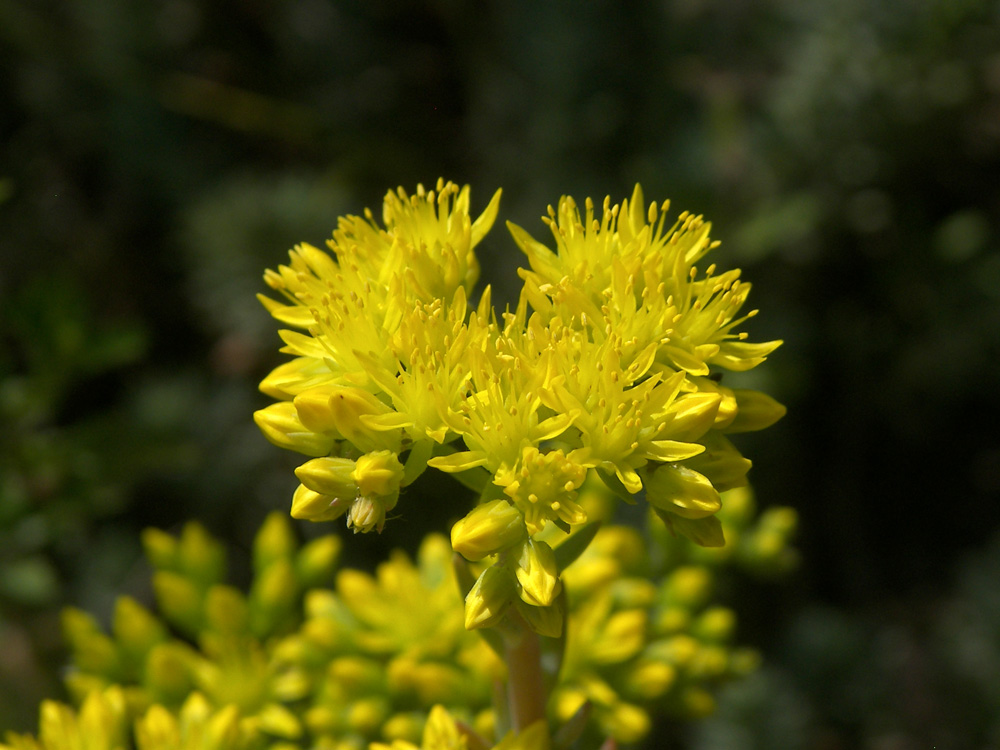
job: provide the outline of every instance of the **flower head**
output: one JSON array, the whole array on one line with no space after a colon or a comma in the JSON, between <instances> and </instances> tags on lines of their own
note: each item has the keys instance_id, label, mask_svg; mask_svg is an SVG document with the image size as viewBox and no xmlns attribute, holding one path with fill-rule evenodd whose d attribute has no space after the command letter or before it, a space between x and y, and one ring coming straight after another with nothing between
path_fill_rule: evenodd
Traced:
<instances>
[{"instance_id":1,"label":"flower head","mask_svg":"<svg viewBox=\"0 0 1000 750\"><path fill-rule=\"evenodd\" d=\"M568 530L588 519L576 495L590 472L596 472L628 503L644 496L672 529L704 545L722 545L719 492L740 484L749 465L725 435L764 428L782 416L783 408L767 395L721 386L717 370L750 370L782 342L751 343L741 327L756 311L744 312L750 289L738 269L721 271L703 259L718 246L704 218L684 211L671 223L668 202L646 204L640 187L619 204L562 198L545 219L555 244L551 249L514 224L507 227L529 261L518 306L499 315L491 308L488 286L474 309L467 302L479 270L473 250L496 219L499 191L478 219L470 218L468 189L439 181L434 190L394 191L385 196L382 228L371 214L341 219L329 245L333 255L305 245L292 250L290 263L264 276L286 301L263 300L273 315L296 330L282 331L284 351L296 357L263 380L262 389L283 402L258 412L257 421L271 442L314 457L297 471L302 483L293 500L293 514L318 521L344 515L354 530L381 529L401 490L428 466L458 475L491 502L505 495L522 527L499 547L471 545L474 556L488 547L500 566L551 525ZM511 589L512 571L490 575L497 591ZM456 527L456 541L471 544L471 519ZM383 469L351 469L385 455Z\"/></svg>"}]
</instances>

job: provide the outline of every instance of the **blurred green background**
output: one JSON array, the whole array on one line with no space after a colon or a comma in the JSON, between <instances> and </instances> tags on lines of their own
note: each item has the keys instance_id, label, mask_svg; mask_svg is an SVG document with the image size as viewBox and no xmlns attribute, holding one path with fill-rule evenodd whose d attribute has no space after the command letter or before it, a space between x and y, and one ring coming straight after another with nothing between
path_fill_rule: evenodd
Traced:
<instances>
[{"instance_id":1,"label":"blurred green background","mask_svg":"<svg viewBox=\"0 0 1000 750\"><path fill-rule=\"evenodd\" d=\"M627 2L238 0L0 0L0 728L31 728L40 698L61 695L58 608L73 603L106 618L117 593L148 594L138 532L149 524L172 530L196 516L240 554L268 510L288 506L296 458L264 442L249 415L267 403L255 383L282 359L275 326L254 299L263 269L279 264L299 240L322 246L341 214L379 206L385 189L445 178L472 185L475 212L502 185L501 215L544 237L538 217L563 194L626 197L634 184L714 221L720 267L741 266L754 285L752 337L787 342L750 380L790 407L779 426L741 441L762 505L791 504L801 513L802 570L783 585L749 584L729 594L741 618L742 638L765 652L764 670L724 693L718 715L700 725L663 727L662 746L693 748L975 748L1000 746L1000 135L1000 5L994 0L811 0ZM354 538L346 551L361 562L442 523L405 499L382 538ZM482 271L502 302L515 299L519 255L499 224L481 248Z\"/></svg>"}]
</instances>

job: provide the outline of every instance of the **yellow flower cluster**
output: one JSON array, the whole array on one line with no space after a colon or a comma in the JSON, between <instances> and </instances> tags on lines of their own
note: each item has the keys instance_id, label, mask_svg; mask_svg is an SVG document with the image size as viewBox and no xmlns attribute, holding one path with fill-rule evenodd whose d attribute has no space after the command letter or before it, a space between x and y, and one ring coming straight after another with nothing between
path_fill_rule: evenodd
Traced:
<instances>
[{"instance_id":1,"label":"yellow flower cluster","mask_svg":"<svg viewBox=\"0 0 1000 750\"><path fill-rule=\"evenodd\" d=\"M524 284L516 310L498 316L491 307L489 286L474 309L467 302L479 270L473 250L497 218L500 191L476 220L469 215L469 190L439 180L434 190L392 191L385 198L382 228L371 215L342 218L329 244L330 253L302 244L291 252L290 264L264 274L266 282L285 299L261 298L273 317L294 328L280 333L293 360L276 368L260 386L278 402L256 413L256 421L270 441L312 457L295 472L301 483L292 500L292 516L323 521L343 516L355 531L381 530L402 489L429 466L454 474L480 492L485 503L451 531L453 546L473 561L491 558L470 595L466 626L495 626L512 605L533 630L550 636L560 632L559 574L547 545L535 538L550 524L567 530L588 520L576 494L590 472L596 472L628 502L642 495L672 529L706 547L725 542L717 516L722 491L742 484L749 465L726 435L766 427L781 417L785 409L761 392L725 388L714 377L713 368L741 371L755 367L782 342L750 343L738 327L757 311L741 312L751 289L736 270L717 273L715 265L698 266L714 246L706 221L685 212L668 224L668 203L645 205L640 187L618 206L606 199L600 217L589 199L583 211L565 196L546 218L556 244L553 251L514 224L507 227L531 266L520 271Z\"/></svg>"},{"instance_id":2,"label":"yellow flower cluster","mask_svg":"<svg viewBox=\"0 0 1000 750\"><path fill-rule=\"evenodd\" d=\"M795 527L795 514L790 508L775 508L757 517L749 488L737 488L724 494L726 509L719 512L728 540L725 557L717 547L707 550L673 538L663 539L650 550L642 535L631 527L605 526L562 577L572 605L572 627L569 631L562 666L550 708L560 722L567 722L587 703L595 744L600 736L611 736L623 744L643 740L659 717L700 718L714 711L714 688L754 669L760 659L754 651L734 645L736 613L715 601L716 569L733 563L759 573L787 571L795 561L790 539ZM601 516L599 489L590 488L586 501L590 512ZM783 517L780 531L774 522Z\"/></svg>"},{"instance_id":3,"label":"yellow flower cluster","mask_svg":"<svg viewBox=\"0 0 1000 750\"><path fill-rule=\"evenodd\" d=\"M246 594L225 584L225 558L221 546L197 524L188 524L179 537L152 530L144 534L160 616L154 615L128 596L119 599L107 634L90 615L72 608L65 611L64 625L74 664L64 679L77 709L47 700L41 707L39 738L9 734L0 750L125 750L362 750L374 741L394 750L439 747L454 724L467 748L534 748L550 736L540 729L510 735L493 705L493 687L504 678L504 666L484 639L466 629L451 545L440 535L427 536L413 561L398 551L370 574L336 567L340 540L329 535L299 546L286 515L274 513L262 525L253 545L254 578ZM755 665L754 654L733 645L735 616L713 598L715 571L733 564L764 573L784 570L794 559L788 540L794 528L794 512L774 507L757 518L748 489L728 491L721 516L729 543L723 550L706 550L669 536L650 547L634 528L603 527L556 583L568 593L570 626L565 645L550 652L553 685L548 714L555 724L568 724L586 703L585 746L597 746L605 736L629 743L642 739L658 716L697 717L712 709L712 689ZM608 518L610 493L599 481L583 486L580 501L592 518ZM550 528L543 543L557 558L573 545L575 536ZM546 578L528 561L521 576L528 591L539 588L528 577Z\"/></svg>"},{"instance_id":4,"label":"yellow flower cluster","mask_svg":"<svg viewBox=\"0 0 1000 750\"><path fill-rule=\"evenodd\" d=\"M160 705L152 705L134 724L134 734L130 731L124 691L117 685L104 690L89 693L78 710L54 701L44 701L40 710L40 729L37 739L28 735L9 734L0 746L0 750L122 750L132 746L139 750L262 750L264 746L252 720L243 719L234 705L216 711L200 693L192 693L177 713L173 714Z\"/></svg>"},{"instance_id":5,"label":"yellow flower cluster","mask_svg":"<svg viewBox=\"0 0 1000 750\"><path fill-rule=\"evenodd\" d=\"M65 680L74 701L84 707L113 691L123 721L149 716L150 727L162 726L166 715L179 721L202 705L224 716L261 747L279 750L303 746L336 750L361 750L372 740L419 739L429 708L437 702L488 734L492 729L492 685L503 677L503 664L479 636L466 630L450 545L441 534L425 538L414 562L398 551L372 575L346 568L334 574L341 540L327 535L298 547L286 515L275 513L268 517L255 539L253 557L255 575L247 595L224 583L225 561L221 546L196 523L187 524L179 538L151 529L144 534L146 552L154 568L153 585L161 618L126 596L117 600L110 633L105 633L91 615L71 607L64 612L64 629L74 662ZM171 629L185 634L185 639L172 637Z\"/></svg>"}]
</instances>

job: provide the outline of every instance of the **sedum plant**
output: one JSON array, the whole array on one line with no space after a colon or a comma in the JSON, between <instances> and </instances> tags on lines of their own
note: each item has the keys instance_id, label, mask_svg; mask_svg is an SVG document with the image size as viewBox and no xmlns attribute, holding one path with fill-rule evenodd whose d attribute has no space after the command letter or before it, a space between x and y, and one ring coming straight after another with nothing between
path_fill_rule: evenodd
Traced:
<instances>
[{"instance_id":1,"label":"sedum plant","mask_svg":"<svg viewBox=\"0 0 1000 750\"><path fill-rule=\"evenodd\" d=\"M328 535L299 548L286 518L269 516L254 543L254 580L246 594L225 584L222 548L194 523L177 538L151 530L144 539L160 616L121 598L108 635L85 613L69 609L63 620L75 663L66 681L79 711L50 702L42 708L40 740L13 736L4 747L72 748L83 726L100 725L109 748L129 736L137 748L364 748L546 748L639 742L662 716L699 717L711 711L715 685L753 669L757 656L734 644L735 614L713 598L715 570L733 563L758 572L779 572L793 565L794 512L779 507L757 517L745 478L750 465L728 436L772 425L785 410L766 394L722 385L722 370L745 371L761 363L781 342L751 343L740 329L750 285L702 260L717 246L704 219L684 212L670 223L667 203L646 206L639 186L620 206L562 199L545 220L554 238L548 246L511 223L507 228L529 261L517 306L499 314L491 307L489 286L471 303L479 269L474 250L497 219L500 191L474 220L468 190L440 180L433 190L389 192L380 224L370 212L340 219L327 252L302 244L265 280L277 296L260 299L278 322L290 361L276 368L260 385L276 401L254 416L268 440L309 457L298 469L290 515L315 522L343 518L354 532L382 531L390 514L405 514L407 489L428 467L450 474L471 491L472 508L444 535L427 536L414 559L397 551L372 574L336 569L340 540ZM618 502L646 505L649 520L644 530L613 523Z\"/></svg>"}]
</instances>

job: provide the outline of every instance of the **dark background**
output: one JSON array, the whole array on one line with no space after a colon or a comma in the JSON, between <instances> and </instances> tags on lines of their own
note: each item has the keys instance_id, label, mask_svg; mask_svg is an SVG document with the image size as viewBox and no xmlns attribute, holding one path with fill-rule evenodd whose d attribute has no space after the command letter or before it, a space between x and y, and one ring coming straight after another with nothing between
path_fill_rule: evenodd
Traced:
<instances>
[{"instance_id":1,"label":"dark background","mask_svg":"<svg viewBox=\"0 0 1000 750\"><path fill-rule=\"evenodd\" d=\"M198 517L239 555L268 510L288 506L296 458L265 443L249 416L267 402L255 385L279 361L277 329L255 300L263 268L279 265L299 240L322 245L340 215L378 207L385 189L445 178L472 185L475 212L502 186L501 220L479 250L484 274L501 302L515 300L520 257L501 224L509 218L544 239L540 215L563 194L620 200L640 181L648 199L667 198L714 221L720 267L740 266L753 285L753 339L784 338L787 343L745 381L777 396L790 410L779 426L741 441L761 503L799 509L802 567L782 586L749 583L732 594L745 641L764 649L765 669L724 694L715 719L673 732L678 746L705 748L964 748L1000 746L1000 435L1000 5L984 0L812 0L628 2L417 2L302 0L0 0L0 727L33 727L39 698L60 695L58 609L69 602L106 618L117 593L144 591L138 532L150 524L173 530ZM404 499L382 538L352 538L347 552L358 565L392 545L408 546L443 519Z\"/></svg>"}]
</instances>

